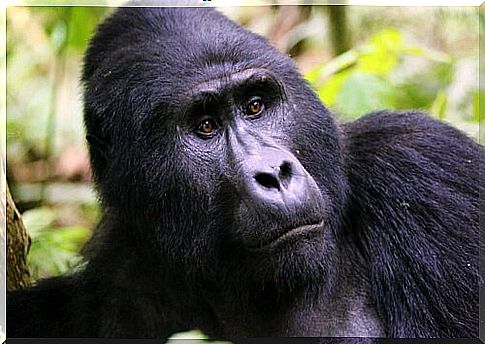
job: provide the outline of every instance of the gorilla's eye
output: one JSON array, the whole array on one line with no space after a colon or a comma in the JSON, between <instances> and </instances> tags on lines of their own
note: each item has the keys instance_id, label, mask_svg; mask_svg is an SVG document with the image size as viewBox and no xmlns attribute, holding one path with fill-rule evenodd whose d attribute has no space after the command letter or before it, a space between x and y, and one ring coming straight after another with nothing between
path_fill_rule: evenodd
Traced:
<instances>
[{"instance_id":1,"label":"gorilla's eye","mask_svg":"<svg viewBox=\"0 0 485 344\"><path fill-rule=\"evenodd\" d=\"M208 137L214 135L216 127L216 123L211 119L206 119L199 123L199 124L197 128L197 132L201 135Z\"/></svg>"},{"instance_id":2,"label":"gorilla's eye","mask_svg":"<svg viewBox=\"0 0 485 344\"><path fill-rule=\"evenodd\" d=\"M258 115L263 111L264 107L264 105L260 97L252 97L249 101L246 107L245 113L249 116L253 116L253 117Z\"/></svg>"}]
</instances>

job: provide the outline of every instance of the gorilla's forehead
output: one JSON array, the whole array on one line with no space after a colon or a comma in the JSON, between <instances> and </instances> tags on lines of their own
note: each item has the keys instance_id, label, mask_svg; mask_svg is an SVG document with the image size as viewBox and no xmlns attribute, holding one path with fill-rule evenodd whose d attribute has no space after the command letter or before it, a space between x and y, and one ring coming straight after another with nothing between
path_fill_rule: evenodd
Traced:
<instances>
[{"instance_id":1,"label":"gorilla's forehead","mask_svg":"<svg viewBox=\"0 0 485 344\"><path fill-rule=\"evenodd\" d=\"M287 56L279 53L267 43L265 39L237 25L212 8L120 8L98 28L85 56L83 75L85 108L96 108L98 113L115 114L122 114L127 120L132 117L138 121L145 120L150 121L153 115L184 112L194 100L194 90L205 88L210 91L229 90L230 82L246 78L251 71L269 71L274 81L272 89L284 95L289 90L298 88L302 94L308 91L299 83L300 76L292 62Z\"/></svg>"},{"instance_id":2,"label":"gorilla's forehead","mask_svg":"<svg viewBox=\"0 0 485 344\"><path fill-rule=\"evenodd\" d=\"M237 70L252 68L270 68L277 73L280 69L283 73L294 68L291 62L287 57L277 53L263 38L236 25L214 9L206 8L123 8L118 11L101 26L92 41L85 60L86 69L83 78L86 82L95 70L105 75L105 70L124 67L120 74L130 77L131 66L144 64L145 68L138 68L138 73L156 73L150 78L163 77L171 80L175 78L197 80L199 74L207 79L207 67L212 65L223 66L231 65Z\"/></svg>"}]
</instances>

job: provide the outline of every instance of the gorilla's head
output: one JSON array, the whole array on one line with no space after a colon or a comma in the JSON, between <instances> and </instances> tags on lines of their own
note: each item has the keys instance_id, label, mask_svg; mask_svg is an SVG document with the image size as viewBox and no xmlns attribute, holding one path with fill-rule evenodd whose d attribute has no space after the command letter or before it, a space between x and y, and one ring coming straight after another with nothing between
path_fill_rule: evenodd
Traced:
<instances>
[{"instance_id":1,"label":"gorilla's head","mask_svg":"<svg viewBox=\"0 0 485 344\"><path fill-rule=\"evenodd\" d=\"M276 51L263 38L236 25L214 10L206 8L125 8L119 10L100 26L86 54L83 76L86 126L93 170L99 193L106 211L116 212L120 226L144 240L147 249L153 249L186 275L230 284L295 286L314 278L320 280L327 275L332 265L333 232L340 220L345 188L339 132L331 116L298 73L290 59Z\"/></svg>"}]
</instances>

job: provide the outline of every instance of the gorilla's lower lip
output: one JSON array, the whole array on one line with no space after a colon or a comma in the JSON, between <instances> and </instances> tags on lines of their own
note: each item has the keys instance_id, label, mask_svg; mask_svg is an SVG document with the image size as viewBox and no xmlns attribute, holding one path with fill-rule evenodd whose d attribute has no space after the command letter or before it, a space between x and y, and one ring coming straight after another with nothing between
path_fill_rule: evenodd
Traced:
<instances>
[{"instance_id":1,"label":"gorilla's lower lip","mask_svg":"<svg viewBox=\"0 0 485 344\"><path fill-rule=\"evenodd\" d=\"M322 232L324 221L322 221L317 223L309 224L293 228L284 232L283 234L275 238L268 242L262 243L256 246L249 247L250 250L263 250L272 249L284 242L292 239L295 240L306 238L310 235L315 235Z\"/></svg>"}]
</instances>

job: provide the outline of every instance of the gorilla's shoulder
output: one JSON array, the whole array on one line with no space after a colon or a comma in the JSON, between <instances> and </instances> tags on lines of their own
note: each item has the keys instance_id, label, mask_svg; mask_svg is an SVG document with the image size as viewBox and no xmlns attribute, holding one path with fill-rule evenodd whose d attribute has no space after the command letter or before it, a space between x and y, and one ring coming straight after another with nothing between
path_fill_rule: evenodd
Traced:
<instances>
[{"instance_id":1,"label":"gorilla's shoulder","mask_svg":"<svg viewBox=\"0 0 485 344\"><path fill-rule=\"evenodd\" d=\"M417 111L380 111L366 115L355 121L342 124L347 159L349 164L359 163L367 165L384 163L391 167L399 169L407 162L419 170L437 167L444 173L454 172L446 169L452 166L460 170L465 168L465 175L470 175L471 170L478 170L479 161L484 159L483 151L477 143L455 128L441 121L434 119L425 113Z\"/></svg>"},{"instance_id":2,"label":"gorilla's shoulder","mask_svg":"<svg viewBox=\"0 0 485 344\"><path fill-rule=\"evenodd\" d=\"M443 122L434 119L425 113L413 111L392 112L388 110L369 114L353 122L343 124L346 169L353 194L360 194L359 198L365 203L378 200L387 206L397 200L407 199L403 204L419 203L425 209L432 207L440 208L439 213L454 204L453 210L448 212L446 216L456 213L454 209L462 209L465 203L476 210L480 187L479 178L484 176L480 172L480 165L485 162L485 155L479 144L458 130ZM469 224L473 227L477 224Z\"/></svg>"},{"instance_id":3,"label":"gorilla's shoulder","mask_svg":"<svg viewBox=\"0 0 485 344\"><path fill-rule=\"evenodd\" d=\"M478 261L480 166L484 161L484 151L473 140L447 124L436 120L423 113L414 111L402 112L383 111L370 114L355 121L342 125L345 141L346 172L351 191L347 208L347 233L354 238L372 268L371 277L373 293L380 302L376 308L383 319L403 319L390 322L389 333L396 337L404 337L413 331L422 337L432 337L438 334L448 337L459 336L473 336L478 330L475 318L478 313ZM402 295L406 302L399 304L395 295ZM412 311L405 303L421 305Z\"/></svg>"},{"instance_id":4,"label":"gorilla's shoulder","mask_svg":"<svg viewBox=\"0 0 485 344\"><path fill-rule=\"evenodd\" d=\"M419 143L420 139L424 139L433 137L439 140L444 140L450 143L457 142L461 144L464 140L473 145L473 140L469 139L460 131L444 122L436 120L426 113L419 111L394 111L385 110L371 113L370 113L352 122L342 123L342 127L349 140L359 142L360 139L369 140L369 139L380 144L384 143L388 140L395 142L398 140L414 139L414 141L408 141L408 143Z\"/></svg>"}]
</instances>

